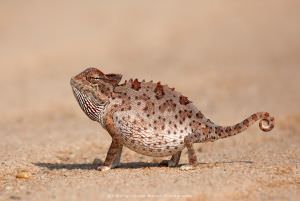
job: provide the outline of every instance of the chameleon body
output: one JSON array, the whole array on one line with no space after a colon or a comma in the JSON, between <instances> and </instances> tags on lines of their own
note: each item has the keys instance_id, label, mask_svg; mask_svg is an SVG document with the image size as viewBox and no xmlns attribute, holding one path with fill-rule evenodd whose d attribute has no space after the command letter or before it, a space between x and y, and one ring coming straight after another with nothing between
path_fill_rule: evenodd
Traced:
<instances>
[{"instance_id":1,"label":"chameleon body","mask_svg":"<svg viewBox=\"0 0 300 201\"><path fill-rule=\"evenodd\" d=\"M98 170L106 170L115 167L119 164L123 145L138 153L153 157L172 156L171 160L161 162L169 166L177 166L183 149L187 148L188 152L189 164L181 167L181 169L191 169L197 165L197 158L193 146L194 143L213 141L235 135L245 130L251 125L260 120L259 125L260 129L266 132L274 129L274 118L270 116L268 112L259 112L252 115L236 125L230 126L220 126L214 123L209 119L205 117L189 99L174 89L160 83L146 82L131 79L120 84L122 75L118 74L106 74L95 68L89 68L74 77L70 81L73 92L80 106L85 113L91 120L99 122L108 132L112 138L112 142L103 165L99 166Z\"/></svg>"}]
</instances>

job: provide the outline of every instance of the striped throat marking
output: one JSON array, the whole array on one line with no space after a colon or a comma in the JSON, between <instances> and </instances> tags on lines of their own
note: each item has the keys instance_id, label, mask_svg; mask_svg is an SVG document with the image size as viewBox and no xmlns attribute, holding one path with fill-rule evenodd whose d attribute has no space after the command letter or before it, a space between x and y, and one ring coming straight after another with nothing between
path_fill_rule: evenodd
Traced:
<instances>
[{"instance_id":1,"label":"striped throat marking","mask_svg":"<svg viewBox=\"0 0 300 201\"><path fill-rule=\"evenodd\" d=\"M94 121L99 121L100 119L100 115L105 109L105 108L108 103L105 102L101 104L96 104L91 101L89 97L88 97L84 94L82 94L79 90L74 87L73 88L73 92L81 108L90 119Z\"/></svg>"}]
</instances>

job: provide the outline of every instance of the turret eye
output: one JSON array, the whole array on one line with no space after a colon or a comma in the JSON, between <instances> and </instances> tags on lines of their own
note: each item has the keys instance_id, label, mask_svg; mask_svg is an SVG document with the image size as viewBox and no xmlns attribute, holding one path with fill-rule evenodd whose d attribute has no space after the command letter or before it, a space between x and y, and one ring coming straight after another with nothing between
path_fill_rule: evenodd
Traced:
<instances>
[{"instance_id":1,"label":"turret eye","mask_svg":"<svg viewBox=\"0 0 300 201\"><path fill-rule=\"evenodd\" d=\"M88 77L87 79L90 83L95 84L99 82L100 78L98 77Z\"/></svg>"}]
</instances>

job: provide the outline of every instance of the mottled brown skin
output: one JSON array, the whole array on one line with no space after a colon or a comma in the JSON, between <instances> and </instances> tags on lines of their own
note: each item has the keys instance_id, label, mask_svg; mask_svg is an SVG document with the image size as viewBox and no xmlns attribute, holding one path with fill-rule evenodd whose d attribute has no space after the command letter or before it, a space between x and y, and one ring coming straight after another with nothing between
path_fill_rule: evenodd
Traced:
<instances>
[{"instance_id":1,"label":"mottled brown skin","mask_svg":"<svg viewBox=\"0 0 300 201\"><path fill-rule=\"evenodd\" d=\"M178 92L173 88L157 83L134 80L130 80L120 84L122 76L118 74L105 74L95 68L89 68L72 78L70 82L75 96L80 106L85 113L91 120L99 122L108 132L112 138L112 142L103 165L98 168L100 170L106 170L115 167L119 164L123 145L136 152L146 155L155 157L166 156L172 156L171 160L162 162L170 167L178 165L182 150L186 147L188 151L189 164L181 167L184 170L191 169L197 165L197 158L193 146L194 143L213 141L235 135L240 133L260 119L259 126L261 130L266 132L274 129L274 118L270 116L268 112L259 112L252 115L241 122L233 126L220 126L207 119L187 97Z\"/></svg>"}]
</instances>

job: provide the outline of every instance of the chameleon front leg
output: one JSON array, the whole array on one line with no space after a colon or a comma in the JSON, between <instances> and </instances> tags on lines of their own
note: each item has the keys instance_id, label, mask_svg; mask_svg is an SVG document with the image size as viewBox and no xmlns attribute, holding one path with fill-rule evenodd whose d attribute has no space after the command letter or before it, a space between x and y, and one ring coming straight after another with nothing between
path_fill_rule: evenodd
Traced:
<instances>
[{"instance_id":1,"label":"chameleon front leg","mask_svg":"<svg viewBox=\"0 0 300 201\"><path fill-rule=\"evenodd\" d=\"M163 160L161 163L160 161L160 165L167 165L169 167L174 167L178 165L181 155L181 151L177 152L176 154L172 155L171 159L169 160Z\"/></svg>"},{"instance_id":2,"label":"chameleon front leg","mask_svg":"<svg viewBox=\"0 0 300 201\"><path fill-rule=\"evenodd\" d=\"M108 115L104 118L104 122L103 120L106 129L112 138L112 141L105 160L103 164L104 165L99 166L97 169L101 171L109 170L109 169L117 167L119 165L122 151L123 145L123 141L122 143L121 136L119 131L115 126L115 125L113 117L114 111L117 108L115 108L107 112Z\"/></svg>"},{"instance_id":3,"label":"chameleon front leg","mask_svg":"<svg viewBox=\"0 0 300 201\"><path fill-rule=\"evenodd\" d=\"M115 168L119 163L121 155L123 145L122 144L119 139L115 139L113 138L105 160L102 166L97 167L97 170L103 171L108 170L112 168Z\"/></svg>"},{"instance_id":4,"label":"chameleon front leg","mask_svg":"<svg viewBox=\"0 0 300 201\"><path fill-rule=\"evenodd\" d=\"M123 144L121 144L117 154L116 158L113 163L114 168L115 167L119 166L122 153Z\"/></svg>"}]
</instances>

